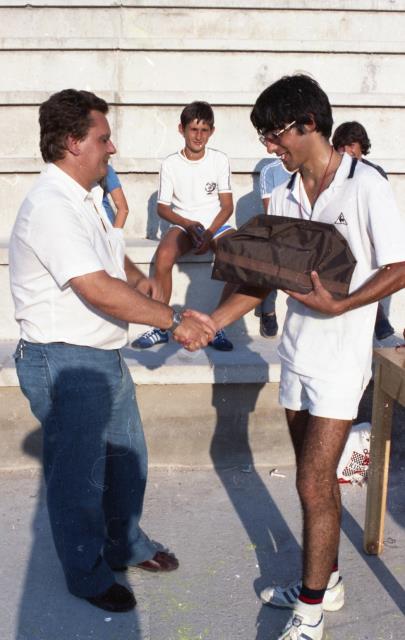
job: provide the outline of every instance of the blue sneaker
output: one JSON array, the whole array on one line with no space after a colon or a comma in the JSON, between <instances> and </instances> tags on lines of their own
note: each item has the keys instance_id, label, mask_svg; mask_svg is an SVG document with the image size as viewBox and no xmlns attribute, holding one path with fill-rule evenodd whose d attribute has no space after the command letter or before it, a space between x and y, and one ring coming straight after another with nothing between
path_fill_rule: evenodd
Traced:
<instances>
[{"instance_id":1,"label":"blue sneaker","mask_svg":"<svg viewBox=\"0 0 405 640\"><path fill-rule=\"evenodd\" d=\"M213 340L208 344L217 350L222 351L229 351L233 350L233 345L231 341L227 339L225 333L222 329L217 331Z\"/></svg>"},{"instance_id":2,"label":"blue sneaker","mask_svg":"<svg viewBox=\"0 0 405 640\"><path fill-rule=\"evenodd\" d=\"M140 336L132 342L131 346L135 348L146 349L151 347L157 344L163 343L167 343L169 339L168 331L156 328L152 328Z\"/></svg>"}]
</instances>

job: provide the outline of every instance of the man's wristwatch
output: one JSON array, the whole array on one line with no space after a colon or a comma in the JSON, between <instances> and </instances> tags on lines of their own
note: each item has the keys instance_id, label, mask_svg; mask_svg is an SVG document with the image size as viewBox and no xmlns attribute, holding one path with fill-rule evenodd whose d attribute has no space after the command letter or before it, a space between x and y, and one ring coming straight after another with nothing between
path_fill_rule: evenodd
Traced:
<instances>
[{"instance_id":1,"label":"man's wristwatch","mask_svg":"<svg viewBox=\"0 0 405 640\"><path fill-rule=\"evenodd\" d=\"M167 329L172 333L173 333L181 323L183 318L182 312L180 312L173 310L172 325Z\"/></svg>"}]
</instances>

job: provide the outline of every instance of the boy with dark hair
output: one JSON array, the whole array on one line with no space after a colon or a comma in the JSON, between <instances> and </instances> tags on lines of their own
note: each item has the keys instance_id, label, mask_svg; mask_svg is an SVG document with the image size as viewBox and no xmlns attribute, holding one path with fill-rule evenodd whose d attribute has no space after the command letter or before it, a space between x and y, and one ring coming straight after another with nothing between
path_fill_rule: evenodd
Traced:
<instances>
[{"instance_id":1,"label":"boy with dark hair","mask_svg":"<svg viewBox=\"0 0 405 640\"><path fill-rule=\"evenodd\" d=\"M172 291L172 268L179 258L193 249L195 254L200 255L204 254L210 249L215 251L218 238L231 231L231 226L227 222L233 211L229 161L225 154L206 145L215 130L213 110L207 102L195 101L184 108L181 114L178 129L185 142L184 147L164 160L161 167L158 197L158 215L172 224L159 244L155 259L155 277L163 290L163 299L168 305ZM168 341L168 332L155 326L143 334L132 343L132 347L145 348ZM210 345L221 351L231 351L233 346L220 327ZM226 298L233 289L227 285L224 289L222 299Z\"/></svg>"},{"instance_id":2,"label":"boy with dark hair","mask_svg":"<svg viewBox=\"0 0 405 640\"><path fill-rule=\"evenodd\" d=\"M323 610L335 611L343 606L344 592L337 565L341 512L341 497L336 475L337 466L364 390L371 376L372 336L378 300L405 286L405 225L396 206L390 185L371 168L345 154L341 155L328 143L333 119L327 95L314 80L304 75L282 77L260 95L252 111L251 120L270 150L280 158L288 171L294 172L289 181L275 188L272 194L269 213L334 224L346 239L357 261L348 297L337 300L324 288L317 273L312 272L313 290L307 295L289 291L288 308L279 350L281 362L280 403L285 407L287 421L295 452L297 467L297 487L303 510L303 576L292 588L268 587L260 596L266 604L294 609L278 640L321 640L324 632ZM232 294L212 315L215 325L223 327L239 318L257 305L268 291L242 289Z\"/></svg>"},{"instance_id":3,"label":"boy with dark hair","mask_svg":"<svg viewBox=\"0 0 405 640\"><path fill-rule=\"evenodd\" d=\"M389 179L382 167L371 162L362 156L368 154L371 147L370 141L364 126L355 121L348 121L338 126L335 131L332 138L332 143L335 149L340 153L346 152L351 156L374 168L386 179ZM382 303L378 304L375 326L375 335L378 340L383 340L394 334L394 329L390 323L385 313Z\"/></svg>"},{"instance_id":4,"label":"boy with dark hair","mask_svg":"<svg viewBox=\"0 0 405 640\"><path fill-rule=\"evenodd\" d=\"M375 168L383 177L387 179L387 175L383 168L369 161L363 157L369 153L371 145L367 132L363 125L356 121L349 121L343 123L336 128L332 138L332 143L335 149L340 153L346 152L350 155Z\"/></svg>"}]
</instances>

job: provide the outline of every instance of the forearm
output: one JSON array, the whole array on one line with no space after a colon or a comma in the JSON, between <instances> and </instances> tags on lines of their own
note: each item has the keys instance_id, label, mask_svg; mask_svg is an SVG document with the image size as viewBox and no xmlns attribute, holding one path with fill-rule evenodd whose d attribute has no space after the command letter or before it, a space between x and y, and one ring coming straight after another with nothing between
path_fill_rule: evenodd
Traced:
<instances>
[{"instance_id":1,"label":"forearm","mask_svg":"<svg viewBox=\"0 0 405 640\"><path fill-rule=\"evenodd\" d=\"M341 301L342 309L341 313L370 304L392 294L405 287L405 262L388 265L380 269L374 277L348 296L347 298Z\"/></svg>"},{"instance_id":2,"label":"forearm","mask_svg":"<svg viewBox=\"0 0 405 640\"><path fill-rule=\"evenodd\" d=\"M231 216L233 212L233 202L232 193L222 193L222 191L219 195L220 210L211 223L207 229L213 234L222 226L228 221Z\"/></svg>"},{"instance_id":3,"label":"forearm","mask_svg":"<svg viewBox=\"0 0 405 640\"><path fill-rule=\"evenodd\" d=\"M169 306L151 299L134 289L127 283L119 279L110 276L105 272L101 271L74 278L70 282L73 290L89 304L105 314L123 321L134 323L147 324L167 330L172 324L173 318L173 310Z\"/></svg>"},{"instance_id":4,"label":"forearm","mask_svg":"<svg viewBox=\"0 0 405 640\"><path fill-rule=\"evenodd\" d=\"M211 315L217 330L223 328L237 320L256 307L268 294L270 290L254 289L248 289L241 286L237 291L229 296Z\"/></svg>"},{"instance_id":5,"label":"forearm","mask_svg":"<svg viewBox=\"0 0 405 640\"><path fill-rule=\"evenodd\" d=\"M117 207L116 215L114 223L114 227L119 228L123 228L125 224L129 211L128 207L119 207L118 209Z\"/></svg>"},{"instance_id":6,"label":"forearm","mask_svg":"<svg viewBox=\"0 0 405 640\"><path fill-rule=\"evenodd\" d=\"M122 187L117 187L111 191L111 196L113 200L114 204L116 208L116 215L114 223L114 227L119 228L123 228L127 218L129 211L128 204L124 193Z\"/></svg>"},{"instance_id":7,"label":"forearm","mask_svg":"<svg viewBox=\"0 0 405 640\"><path fill-rule=\"evenodd\" d=\"M157 214L163 219L174 225L178 225L185 228L191 223L195 222L174 212L171 207L171 206L160 203L158 203Z\"/></svg>"},{"instance_id":8,"label":"forearm","mask_svg":"<svg viewBox=\"0 0 405 640\"><path fill-rule=\"evenodd\" d=\"M208 230L213 234L222 226L228 221L232 214L232 209L226 208L222 208L219 212L215 217L210 225L209 224Z\"/></svg>"}]
</instances>

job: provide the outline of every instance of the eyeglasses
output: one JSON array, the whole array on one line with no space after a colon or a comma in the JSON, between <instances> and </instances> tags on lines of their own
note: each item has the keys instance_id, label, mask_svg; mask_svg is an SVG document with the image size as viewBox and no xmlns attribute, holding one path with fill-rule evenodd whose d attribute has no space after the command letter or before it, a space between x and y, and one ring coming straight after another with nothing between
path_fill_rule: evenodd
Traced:
<instances>
[{"instance_id":1,"label":"eyeglasses","mask_svg":"<svg viewBox=\"0 0 405 640\"><path fill-rule=\"evenodd\" d=\"M263 145L267 146L268 143L272 143L277 144L280 140L281 135L291 129L296 123L296 121L293 121L282 129L273 132L269 132L264 135L259 135L259 140Z\"/></svg>"}]
</instances>

